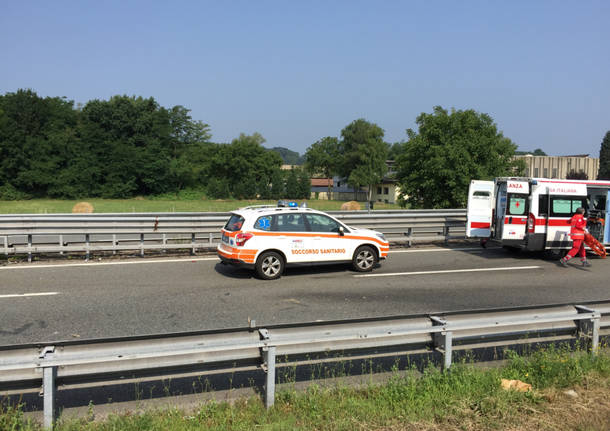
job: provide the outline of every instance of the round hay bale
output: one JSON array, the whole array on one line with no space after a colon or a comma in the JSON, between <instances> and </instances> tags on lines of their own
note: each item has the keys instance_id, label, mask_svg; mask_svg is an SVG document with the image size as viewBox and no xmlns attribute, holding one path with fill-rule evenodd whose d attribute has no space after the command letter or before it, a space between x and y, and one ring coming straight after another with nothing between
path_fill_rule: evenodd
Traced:
<instances>
[{"instance_id":1,"label":"round hay bale","mask_svg":"<svg viewBox=\"0 0 610 431\"><path fill-rule=\"evenodd\" d=\"M73 208L72 209L72 213L93 213L94 209L93 205L87 202L80 202L76 204L75 204Z\"/></svg>"},{"instance_id":2,"label":"round hay bale","mask_svg":"<svg viewBox=\"0 0 610 431\"><path fill-rule=\"evenodd\" d=\"M346 202L341 205L341 211L354 211L361 210L361 207L359 203L355 201L348 201L350 202Z\"/></svg>"}]
</instances>

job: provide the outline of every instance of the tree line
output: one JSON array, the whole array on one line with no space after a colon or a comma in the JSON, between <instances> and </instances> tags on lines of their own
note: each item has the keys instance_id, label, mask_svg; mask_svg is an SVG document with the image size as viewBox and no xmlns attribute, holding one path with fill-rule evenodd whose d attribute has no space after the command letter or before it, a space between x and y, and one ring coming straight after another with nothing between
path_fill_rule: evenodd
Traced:
<instances>
[{"instance_id":1,"label":"tree line","mask_svg":"<svg viewBox=\"0 0 610 431\"><path fill-rule=\"evenodd\" d=\"M207 197L215 199L228 198L297 199L310 197L310 176L341 177L355 189L366 188L371 199L372 189L390 174L401 190L400 204L414 208L456 208L465 206L470 179L490 179L499 176L524 174L524 163L514 159L518 147L499 130L490 115L471 110L448 110L436 105L431 113L422 113L416 118L417 130L406 129L407 139L396 143L385 143L383 128L365 119L357 119L343 128L338 136L323 137L311 145L302 157L296 152L279 147L270 150L263 147L265 140L260 134L240 135L229 143L212 143L209 125L192 119L188 109L180 105L169 108L162 107L152 98L114 96L107 100L93 100L75 108L73 101L58 97L40 97L30 89L0 95L0 199L23 199L35 197L68 198L100 197L115 198L172 194L192 189L204 192ZM603 139L600 154L600 178L610 178L610 131ZM280 169L283 162L305 165L287 171ZM388 160L394 160L393 172L388 172ZM538 148L533 154L544 154Z\"/></svg>"},{"instance_id":2,"label":"tree line","mask_svg":"<svg viewBox=\"0 0 610 431\"><path fill-rule=\"evenodd\" d=\"M106 198L125 198L176 193L186 189L202 190L209 198L283 198L296 199L310 197L310 175L301 169L281 171L282 159L278 152L263 148L264 138L259 134L241 135L228 144L212 143L209 125L194 120L184 106L162 107L152 98L115 96L107 100L91 100L81 107L75 107L73 102L59 97L41 97L31 90L20 90L0 96L0 199L6 200L38 197L67 198L99 197Z\"/></svg>"}]
</instances>

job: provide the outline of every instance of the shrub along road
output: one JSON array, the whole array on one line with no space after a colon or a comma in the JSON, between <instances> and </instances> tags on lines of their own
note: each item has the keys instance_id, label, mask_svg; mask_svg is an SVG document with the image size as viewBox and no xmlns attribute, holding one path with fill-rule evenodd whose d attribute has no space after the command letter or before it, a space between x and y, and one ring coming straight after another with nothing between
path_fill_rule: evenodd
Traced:
<instances>
[{"instance_id":1,"label":"shrub along road","mask_svg":"<svg viewBox=\"0 0 610 431\"><path fill-rule=\"evenodd\" d=\"M580 302L610 299L610 262L593 258L593 268L559 267L557 263L526 252L514 254L499 248L482 249L467 244L450 250L432 247L396 250L369 276L363 277L343 265L288 269L280 280L268 282L256 279L249 271L221 265L215 256L94 261L87 264L81 261L66 260L47 263L0 265L0 345L45 341L137 335L246 326L249 316L262 325L423 313L568 302Z\"/></svg>"}]
</instances>

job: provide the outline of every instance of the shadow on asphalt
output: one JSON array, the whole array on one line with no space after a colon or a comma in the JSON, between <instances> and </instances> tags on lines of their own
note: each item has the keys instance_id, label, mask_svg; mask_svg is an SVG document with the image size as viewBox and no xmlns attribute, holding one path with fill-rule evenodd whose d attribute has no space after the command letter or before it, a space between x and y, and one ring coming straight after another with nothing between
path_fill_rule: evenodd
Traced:
<instances>
[{"instance_id":1,"label":"shadow on asphalt","mask_svg":"<svg viewBox=\"0 0 610 431\"><path fill-rule=\"evenodd\" d=\"M307 276L315 278L326 278L341 273L360 274L351 268L350 264L345 263L329 264L317 264L305 264L286 267L281 278L297 276ZM254 270L251 270L230 265L219 263L213 267L217 273L228 278L243 279L257 279ZM374 269L381 267L381 263L377 263ZM267 282L267 280L260 280Z\"/></svg>"}]
</instances>

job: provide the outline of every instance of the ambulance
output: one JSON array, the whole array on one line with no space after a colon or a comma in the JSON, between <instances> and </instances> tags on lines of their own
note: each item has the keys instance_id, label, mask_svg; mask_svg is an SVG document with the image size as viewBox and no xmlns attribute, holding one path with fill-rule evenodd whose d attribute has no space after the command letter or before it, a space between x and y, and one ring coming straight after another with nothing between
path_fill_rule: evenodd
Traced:
<instances>
[{"instance_id":1,"label":"ambulance","mask_svg":"<svg viewBox=\"0 0 610 431\"><path fill-rule=\"evenodd\" d=\"M389 250L389 243L382 233L371 230L350 227L329 215L313 209L296 207L251 206L233 211L221 233L221 241L217 248L217 253L222 263L253 269L261 279L270 280L279 278L287 265L305 264L310 265L337 263L350 263L357 272L371 272L379 261L387 257Z\"/></svg>"},{"instance_id":2,"label":"ambulance","mask_svg":"<svg viewBox=\"0 0 610 431\"><path fill-rule=\"evenodd\" d=\"M606 247L610 244L610 225L606 222L610 209L610 181L596 180L565 180L538 178L512 177L500 177L492 181L472 180L469 188L468 199L466 236L470 238L482 238L494 240L507 248L535 251L549 251L557 255L561 255L571 248L572 242L570 235L570 220L579 206L586 210L587 228L600 244Z\"/></svg>"}]
</instances>

